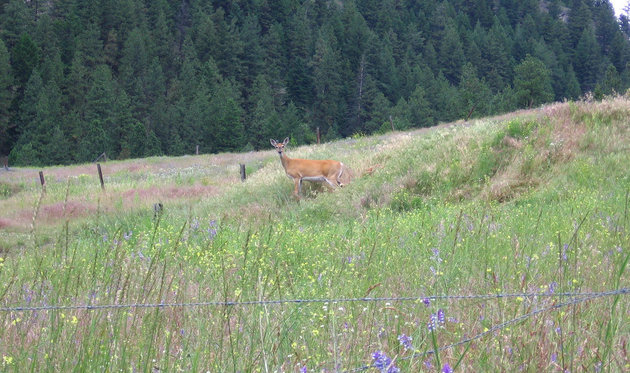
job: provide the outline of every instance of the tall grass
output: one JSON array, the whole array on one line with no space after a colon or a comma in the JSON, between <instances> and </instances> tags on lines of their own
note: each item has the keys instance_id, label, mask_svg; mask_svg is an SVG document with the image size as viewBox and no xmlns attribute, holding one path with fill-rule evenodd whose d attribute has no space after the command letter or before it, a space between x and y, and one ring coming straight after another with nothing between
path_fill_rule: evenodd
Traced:
<instances>
[{"instance_id":1,"label":"tall grass","mask_svg":"<svg viewBox=\"0 0 630 373\"><path fill-rule=\"evenodd\" d=\"M628 287L630 178L627 174L630 104L625 97L599 103L564 103L506 117L480 120L469 127L452 126L432 131L401 133L289 150L293 156L340 159L354 170L356 177L347 188L324 194L314 187L299 204L290 197L291 187L273 154L256 155L259 169L243 184L236 180L208 198L195 196L166 203L163 214L154 215L147 202L130 209L108 207L128 188L149 187L160 178L151 172L142 177L129 171L99 199L103 212L76 220L63 213L61 224L44 226L36 217L32 232L7 231L2 235L27 234L36 239L8 245L0 256L0 303L3 307L69 305L130 305L118 308L70 309L0 312L0 363L3 371L137 370L142 371L297 371L348 370L381 364L373 355L378 350L404 371L440 371L445 364L463 371L623 371L629 368L624 348L630 334L627 295L598 299L539 314L470 343L435 354L429 352L483 332L518 316L567 300L548 296L484 300L424 299L428 295L588 292ZM133 307L144 304L246 301L284 299L340 299L367 297L421 297L416 301L382 302L363 301L157 307ZM56 187L52 182L42 203L67 203L86 186L63 180ZM159 180L166 185L197 184L194 174ZM42 208L34 197L30 207Z\"/></svg>"}]
</instances>

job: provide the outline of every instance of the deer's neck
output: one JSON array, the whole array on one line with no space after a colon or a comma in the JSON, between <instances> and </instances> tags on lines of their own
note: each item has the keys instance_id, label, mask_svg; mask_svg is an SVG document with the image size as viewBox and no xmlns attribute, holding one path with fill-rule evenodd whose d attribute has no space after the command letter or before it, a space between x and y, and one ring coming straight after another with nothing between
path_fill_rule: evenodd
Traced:
<instances>
[{"instance_id":1,"label":"deer's neck","mask_svg":"<svg viewBox=\"0 0 630 373\"><path fill-rule=\"evenodd\" d=\"M291 159L287 156L286 155L283 150L283 152L281 153L279 153L280 159L283 166L286 172L289 163Z\"/></svg>"}]
</instances>

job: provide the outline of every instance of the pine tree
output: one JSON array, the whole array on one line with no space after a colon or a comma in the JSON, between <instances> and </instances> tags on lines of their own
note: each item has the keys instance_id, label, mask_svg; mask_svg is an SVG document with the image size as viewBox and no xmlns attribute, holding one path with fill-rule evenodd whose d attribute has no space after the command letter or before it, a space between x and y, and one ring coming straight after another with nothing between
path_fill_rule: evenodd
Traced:
<instances>
[{"instance_id":1,"label":"pine tree","mask_svg":"<svg viewBox=\"0 0 630 373\"><path fill-rule=\"evenodd\" d=\"M48 14L44 14L40 17L36 26L36 30L33 36L34 42L39 46L40 54L40 66L39 70L44 81L54 80L59 84L63 83L65 65L64 67L61 57L61 52L59 46L59 42L56 31L56 26L54 22Z\"/></svg>"},{"instance_id":2,"label":"pine tree","mask_svg":"<svg viewBox=\"0 0 630 373\"><path fill-rule=\"evenodd\" d=\"M61 92L53 80L44 85L39 72L35 70L28 81L25 92L24 106L21 111L20 122L22 129L16 145L9 155L10 163L18 165L46 165L64 163L69 162L69 146L65 140L66 136L60 132L61 112Z\"/></svg>"},{"instance_id":3,"label":"pine tree","mask_svg":"<svg viewBox=\"0 0 630 373\"><path fill-rule=\"evenodd\" d=\"M569 33L569 42L571 48L576 48L583 34L586 29L592 28L592 14L587 4L582 0L575 0L572 5L569 14L568 24L567 25Z\"/></svg>"},{"instance_id":4,"label":"pine tree","mask_svg":"<svg viewBox=\"0 0 630 373\"><path fill-rule=\"evenodd\" d=\"M475 117L480 117L489 113L489 103L491 98L491 94L490 90L483 80L480 80L477 75L476 70L471 63L467 63L463 68L461 80L459 86L460 93L462 104L462 108L460 117L464 118Z\"/></svg>"},{"instance_id":5,"label":"pine tree","mask_svg":"<svg viewBox=\"0 0 630 373\"><path fill-rule=\"evenodd\" d=\"M621 92L622 83L621 78L617 70L613 64L609 64L607 68L605 73L604 78L599 85L601 91L603 95L609 95Z\"/></svg>"},{"instance_id":6,"label":"pine tree","mask_svg":"<svg viewBox=\"0 0 630 373\"><path fill-rule=\"evenodd\" d=\"M238 149L242 146L244 133L243 118L244 113L240 103L242 99L238 89L227 80L223 80L213 91L209 101L207 110L209 122L207 127L204 132L206 139L210 140L213 146L212 151L217 152L229 151Z\"/></svg>"},{"instance_id":7,"label":"pine tree","mask_svg":"<svg viewBox=\"0 0 630 373\"><path fill-rule=\"evenodd\" d=\"M286 90L288 77L286 75L287 68L286 61L284 37L284 29L282 25L278 23L274 23L270 27L268 31L262 38L262 44L264 73L269 77L269 83L274 89L278 96L278 92L282 92L282 97L278 97L282 102L287 93Z\"/></svg>"},{"instance_id":8,"label":"pine tree","mask_svg":"<svg viewBox=\"0 0 630 373\"><path fill-rule=\"evenodd\" d=\"M286 133L291 139L291 141L297 144L304 144L316 142L316 136L309 128L307 123L303 120L297 107L291 102L280 112L280 120L278 124L281 124L277 130L280 133Z\"/></svg>"},{"instance_id":9,"label":"pine tree","mask_svg":"<svg viewBox=\"0 0 630 373\"><path fill-rule=\"evenodd\" d=\"M601 61L600 50L595 37L593 29L589 27L590 28L585 28L575 50L574 63L573 63L576 75L580 84L582 91L585 92L592 90L595 88L601 67Z\"/></svg>"},{"instance_id":10,"label":"pine tree","mask_svg":"<svg viewBox=\"0 0 630 373\"><path fill-rule=\"evenodd\" d=\"M105 61L103 51L103 43L100 38L101 34L101 30L97 24L91 21L84 30L75 38L76 44L76 52L81 53L83 58L83 62L86 67L91 70Z\"/></svg>"},{"instance_id":11,"label":"pine tree","mask_svg":"<svg viewBox=\"0 0 630 373\"><path fill-rule=\"evenodd\" d=\"M31 73L39 64L39 49L32 39L29 34L22 34L12 50L11 62L12 64L14 75L20 85L24 85L29 80Z\"/></svg>"},{"instance_id":12,"label":"pine tree","mask_svg":"<svg viewBox=\"0 0 630 373\"><path fill-rule=\"evenodd\" d=\"M282 133L282 125L280 122L280 118L273 101L273 93L266 76L262 74L256 77L250 98L253 103L254 108L251 117L248 121L248 142L256 149L262 149L266 148L270 137L271 139L288 135Z\"/></svg>"},{"instance_id":13,"label":"pine tree","mask_svg":"<svg viewBox=\"0 0 630 373\"><path fill-rule=\"evenodd\" d=\"M582 92L579 82L575 73L572 65L569 65L567 69L565 81L564 85L566 86L563 97L575 100L579 98Z\"/></svg>"},{"instance_id":14,"label":"pine tree","mask_svg":"<svg viewBox=\"0 0 630 373\"><path fill-rule=\"evenodd\" d=\"M92 133L99 133L101 137L97 139L90 139L87 146L83 151L84 156L90 155L95 157L104 152L111 158L115 159L118 155L120 151L120 139L122 135L119 120L119 113L121 110L118 99L119 93L113 79L111 71L107 65L99 65L91 75L91 86L87 92L84 116L84 120L92 126L99 127L96 129L91 129ZM94 154L95 149L89 149L98 143L98 154ZM88 134L83 134L78 137L83 138L88 136Z\"/></svg>"},{"instance_id":15,"label":"pine tree","mask_svg":"<svg viewBox=\"0 0 630 373\"><path fill-rule=\"evenodd\" d=\"M429 104L429 102L426 98L426 91L420 86L418 85L408 100L407 117L413 127L428 127L434 124L434 114L432 109Z\"/></svg>"},{"instance_id":16,"label":"pine tree","mask_svg":"<svg viewBox=\"0 0 630 373\"><path fill-rule=\"evenodd\" d=\"M12 142L15 141L14 137L13 128L10 127L10 108L13 97L12 86L13 78L10 61L9 54L4 42L0 39L0 154L5 155L9 153Z\"/></svg>"},{"instance_id":17,"label":"pine tree","mask_svg":"<svg viewBox=\"0 0 630 373\"><path fill-rule=\"evenodd\" d=\"M288 80L287 84L290 98L298 107L310 107L314 99L313 75L312 66L309 64L312 53L311 48L311 34L306 21L297 12L290 20L287 32L289 36L287 37L289 46L288 61Z\"/></svg>"},{"instance_id":18,"label":"pine tree","mask_svg":"<svg viewBox=\"0 0 630 373\"><path fill-rule=\"evenodd\" d=\"M238 59L241 61L243 78L242 81L246 88L252 87L253 81L261 72L263 68L263 59L264 53L261 46L262 44L260 35L261 31L260 25L257 18L254 16L248 16L240 29L239 37L243 44L242 52Z\"/></svg>"},{"instance_id":19,"label":"pine tree","mask_svg":"<svg viewBox=\"0 0 630 373\"><path fill-rule=\"evenodd\" d=\"M343 117L343 106L342 89L340 75L342 69L340 53L337 47L337 41L329 28L321 33L317 42L315 54L313 58L313 69L314 85L316 93L316 101L314 107L314 115L315 125L321 128L322 134L327 134L332 138L337 137L340 121Z\"/></svg>"},{"instance_id":20,"label":"pine tree","mask_svg":"<svg viewBox=\"0 0 630 373\"><path fill-rule=\"evenodd\" d=\"M488 33L485 46L484 65L482 68L482 76L485 77L493 91L497 92L510 83L512 72L512 63L510 54L508 53L511 49L509 38L505 29L500 22L495 16L495 23Z\"/></svg>"},{"instance_id":21,"label":"pine tree","mask_svg":"<svg viewBox=\"0 0 630 373\"><path fill-rule=\"evenodd\" d=\"M549 70L540 59L528 55L525 60L515 67L514 89L516 92L517 101L519 106L530 108L551 101L554 97L551 85L550 74Z\"/></svg>"},{"instance_id":22,"label":"pine tree","mask_svg":"<svg viewBox=\"0 0 630 373\"><path fill-rule=\"evenodd\" d=\"M18 42L23 35L33 31L34 22L33 12L28 7L28 2L21 0L11 0L4 4L3 5L3 10L0 14L0 36L5 42L7 49L11 50Z\"/></svg>"},{"instance_id":23,"label":"pine tree","mask_svg":"<svg viewBox=\"0 0 630 373\"><path fill-rule=\"evenodd\" d=\"M464 63L464 57L463 46L456 28L454 24L448 24L445 29L445 33L442 41L439 55L439 59L443 74L451 84L458 84L461 73L461 69Z\"/></svg>"}]
</instances>

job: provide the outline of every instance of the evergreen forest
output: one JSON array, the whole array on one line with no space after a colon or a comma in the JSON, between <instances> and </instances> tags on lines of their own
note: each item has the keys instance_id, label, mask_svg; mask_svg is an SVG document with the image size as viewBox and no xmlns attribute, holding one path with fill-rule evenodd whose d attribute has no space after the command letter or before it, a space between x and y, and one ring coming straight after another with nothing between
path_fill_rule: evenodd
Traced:
<instances>
[{"instance_id":1,"label":"evergreen forest","mask_svg":"<svg viewBox=\"0 0 630 373\"><path fill-rule=\"evenodd\" d=\"M0 0L0 157L7 156L10 165L45 165L90 162L105 153L110 160L160 155L194 154L197 145L200 153L269 149L269 138L291 137L293 144L314 143L318 128L323 140L434 125L442 122L479 117L592 94L595 99L630 88L630 26L627 14L616 18L609 0L242 0L238 1L166 0Z\"/></svg>"}]
</instances>

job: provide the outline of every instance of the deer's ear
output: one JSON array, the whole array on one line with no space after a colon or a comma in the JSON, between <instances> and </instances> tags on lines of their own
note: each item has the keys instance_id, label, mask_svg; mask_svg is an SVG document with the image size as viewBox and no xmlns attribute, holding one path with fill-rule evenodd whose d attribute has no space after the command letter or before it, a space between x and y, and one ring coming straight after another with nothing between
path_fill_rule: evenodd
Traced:
<instances>
[{"instance_id":1,"label":"deer's ear","mask_svg":"<svg viewBox=\"0 0 630 373\"><path fill-rule=\"evenodd\" d=\"M277 145L277 141L273 139L270 139L270 141L271 145L275 147Z\"/></svg>"},{"instance_id":2,"label":"deer's ear","mask_svg":"<svg viewBox=\"0 0 630 373\"><path fill-rule=\"evenodd\" d=\"M286 137L283 142L283 145L287 145L289 141L289 137Z\"/></svg>"}]
</instances>

